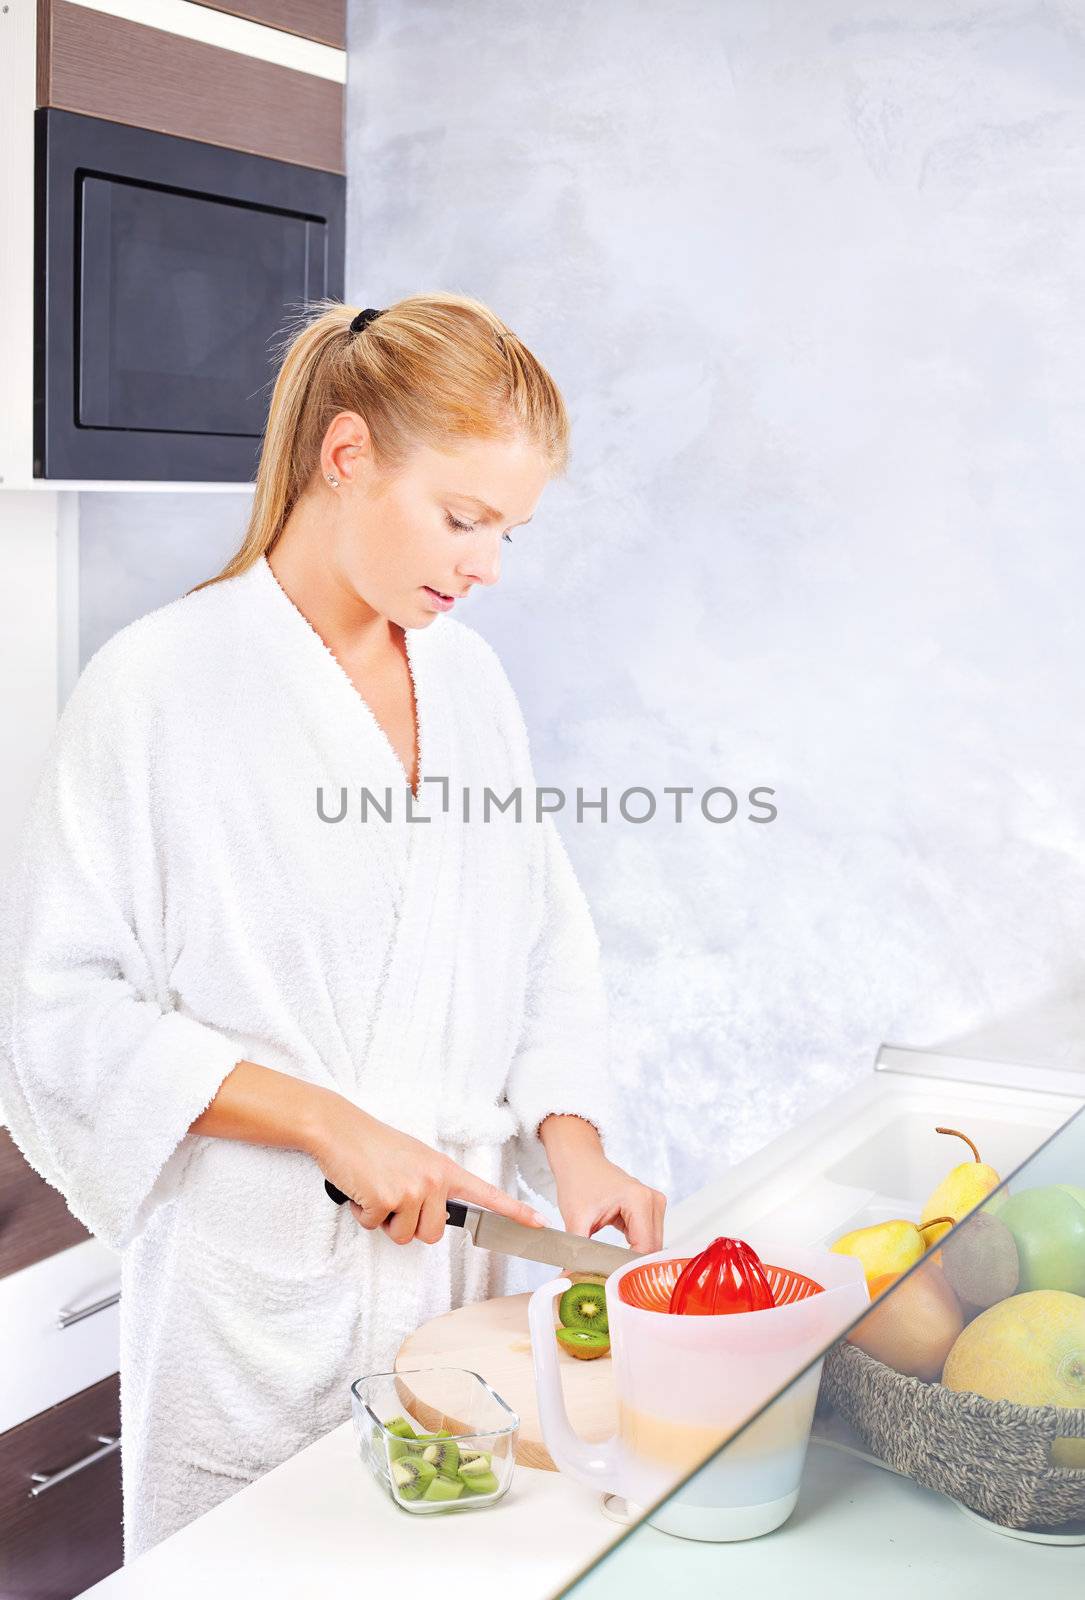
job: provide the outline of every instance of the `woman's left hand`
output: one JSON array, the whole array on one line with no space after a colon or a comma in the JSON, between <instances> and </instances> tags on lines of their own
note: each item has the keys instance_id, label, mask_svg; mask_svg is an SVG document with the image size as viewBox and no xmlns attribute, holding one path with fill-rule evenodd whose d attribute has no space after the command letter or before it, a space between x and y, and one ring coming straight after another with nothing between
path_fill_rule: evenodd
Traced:
<instances>
[{"instance_id":1,"label":"woman's left hand","mask_svg":"<svg viewBox=\"0 0 1085 1600\"><path fill-rule=\"evenodd\" d=\"M625 1234L631 1249L645 1253L663 1249L663 1222L667 1201L665 1194L644 1184L600 1154L586 1152L566 1161L555 1176L558 1204L566 1231L587 1237L605 1225L613 1224Z\"/></svg>"}]
</instances>

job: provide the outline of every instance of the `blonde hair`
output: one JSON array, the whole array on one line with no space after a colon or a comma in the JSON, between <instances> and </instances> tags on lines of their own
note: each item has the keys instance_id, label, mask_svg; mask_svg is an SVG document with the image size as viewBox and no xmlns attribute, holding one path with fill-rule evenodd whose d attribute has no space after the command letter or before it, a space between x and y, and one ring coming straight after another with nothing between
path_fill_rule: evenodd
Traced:
<instances>
[{"instance_id":1,"label":"blonde hair","mask_svg":"<svg viewBox=\"0 0 1085 1600\"><path fill-rule=\"evenodd\" d=\"M301 326L280 342L281 360L270 401L249 521L242 545L217 575L189 592L243 573L274 546L293 507L318 470L322 440L332 419L343 410L358 412L368 425L378 466L394 474L419 445L452 452L465 438L526 439L549 461L552 476L566 471L570 424L560 392L547 371L510 329L482 301L458 294L438 292L399 299L359 333L349 331L357 309L328 298L307 303L300 315Z\"/></svg>"}]
</instances>

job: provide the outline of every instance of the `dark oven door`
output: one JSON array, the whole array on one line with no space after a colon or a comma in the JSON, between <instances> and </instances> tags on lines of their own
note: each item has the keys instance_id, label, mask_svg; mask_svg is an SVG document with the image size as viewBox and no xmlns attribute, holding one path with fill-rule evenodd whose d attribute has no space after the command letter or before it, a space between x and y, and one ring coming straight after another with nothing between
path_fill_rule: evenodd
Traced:
<instances>
[{"instance_id":1,"label":"dark oven door","mask_svg":"<svg viewBox=\"0 0 1085 1600\"><path fill-rule=\"evenodd\" d=\"M47 479L249 481L254 477L275 367L276 348L307 301L343 295L345 179L340 175L49 108L36 111L37 206L36 232L35 475Z\"/></svg>"}]
</instances>

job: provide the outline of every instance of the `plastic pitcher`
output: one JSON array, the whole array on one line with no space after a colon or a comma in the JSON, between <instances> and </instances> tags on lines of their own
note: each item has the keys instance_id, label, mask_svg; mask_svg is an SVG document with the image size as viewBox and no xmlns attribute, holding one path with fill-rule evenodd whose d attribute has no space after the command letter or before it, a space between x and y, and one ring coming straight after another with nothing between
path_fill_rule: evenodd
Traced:
<instances>
[{"instance_id":1,"label":"plastic pitcher","mask_svg":"<svg viewBox=\"0 0 1085 1600\"><path fill-rule=\"evenodd\" d=\"M598 1444L584 1440L570 1427L561 1387L553 1303L572 1281L563 1277L540 1286L529 1301L529 1324L543 1438L556 1467L595 1489L617 1493L642 1508L663 1497L818 1354L825 1351L870 1302L862 1264L855 1258L815 1247L787 1247L785 1267L762 1260L776 1304L766 1309L717 1315L680 1315L667 1312L671 1290L688 1259L667 1251L641 1256L608 1276L606 1284L607 1316L619 1412L617 1432ZM764 1411L734 1444L652 1514L648 1521L664 1531L706 1540L742 1539L770 1531L785 1521L795 1505L816 1402L821 1360Z\"/></svg>"}]
</instances>

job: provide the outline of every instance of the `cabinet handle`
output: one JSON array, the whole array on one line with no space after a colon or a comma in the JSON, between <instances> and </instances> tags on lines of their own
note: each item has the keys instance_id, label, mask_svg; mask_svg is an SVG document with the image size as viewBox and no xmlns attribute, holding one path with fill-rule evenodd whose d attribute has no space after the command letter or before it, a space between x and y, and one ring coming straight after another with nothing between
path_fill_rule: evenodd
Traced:
<instances>
[{"instance_id":1,"label":"cabinet handle","mask_svg":"<svg viewBox=\"0 0 1085 1600\"><path fill-rule=\"evenodd\" d=\"M59 1328L64 1329L73 1325L84 1319L112 1306L118 1304L120 1297L119 1290L93 1303L82 1307L61 1309L57 1317L57 1324Z\"/></svg>"},{"instance_id":2,"label":"cabinet handle","mask_svg":"<svg viewBox=\"0 0 1085 1600\"><path fill-rule=\"evenodd\" d=\"M66 1467L52 1474L37 1472L29 1475L34 1486L29 1491L29 1497L35 1497L113 1453L120 1447L120 1436L96 1435L99 1448Z\"/></svg>"}]
</instances>

